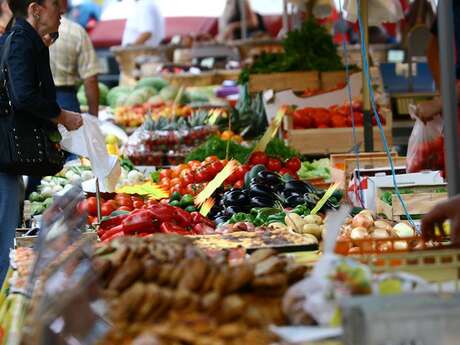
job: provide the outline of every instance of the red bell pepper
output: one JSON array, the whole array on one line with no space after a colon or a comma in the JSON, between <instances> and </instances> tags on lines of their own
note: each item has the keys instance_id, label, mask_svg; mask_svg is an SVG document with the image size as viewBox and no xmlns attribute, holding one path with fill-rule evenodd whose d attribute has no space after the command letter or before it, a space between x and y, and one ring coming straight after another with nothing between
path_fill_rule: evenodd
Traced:
<instances>
[{"instance_id":1,"label":"red bell pepper","mask_svg":"<svg viewBox=\"0 0 460 345\"><path fill-rule=\"evenodd\" d=\"M119 225L114 227L110 229L105 231L100 238L101 238L101 241L104 241L109 238L118 233L124 234L124 228L122 224Z\"/></svg>"},{"instance_id":2,"label":"red bell pepper","mask_svg":"<svg viewBox=\"0 0 460 345\"><path fill-rule=\"evenodd\" d=\"M142 209L131 214L122 222L124 234L132 234L138 232L154 232L158 230L159 222L154 213L149 210Z\"/></svg>"},{"instance_id":3,"label":"red bell pepper","mask_svg":"<svg viewBox=\"0 0 460 345\"><path fill-rule=\"evenodd\" d=\"M191 213L192 219L192 224L194 225L198 224L203 223L209 226L210 227L215 228L215 223L211 220L205 217L198 212L193 212Z\"/></svg>"},{"instance_id":4,"label":"red bell pepper","mask_svg":"<svg viewBox=\"0 0 460 345\"><path fill-rule=\"evenodd\" d=\"M163 233L172 234L191 235L192 233L184 228L180 226L173 223L167 222L165 222L161 225L160 230Z\"/></svg>"},{"instance_id":5,"label":"red bell pepper","mask_svg":"<svg viewBox=\"0 0 460 345\"><path fill-rule=\"evenodd\" d=\"M169 222L173 220L175 216L175 211L173 207L168 205L159 204L155 204L148 207L148 209L154 216L158 221L158 223Z\"/></svg>"},{"instance_id":6,"label":"red bell pepper","mask_svg":"<svg viewBox=\"0 0 460 345\"><path fill-rule=\"evenodd\" d=\"M120 225L124 219L128 217L131 214L123 214L121 215L115 216L101 222L99 228L101 230L107 230L113 227Z\"/></svg>"},{"instance_id":7,"label":"red bell pepper","mask_svg":"<svg viewBox=\"0 0 460 345\"><path fill-rule=\"evenodd\" d=\"M214 234L215 231L213 227L208 226L208 225L203 223L199 223L194 225L192 230L193 234L200 235Z\"/></svg>"},{"instance_id":8,"label":"red bell pepper","mask_svg":"<svg viewBox=\"0 0 460 345\"><path fill-rule=\"evenodd\" d=\"M115 234L111 236L106 238L107 239L102 240L102 242L107 243L105 242L109 242L116 238L121 237L125 236L124 235L122 232L119 232L115 233Z\"/></svg>"},{"instance_id":9,"label":"red bell pepper","mask_svg":"<svg viewBox=\"0 0 460 345\"><path fill-rule=\"evenodd\" d=\"M192 226L193 217L192 216L190 213L178 207L174 207L175 214L174 219L177 223L179 225L183 227L188 227Z\"/></svg>"}]
</instances>

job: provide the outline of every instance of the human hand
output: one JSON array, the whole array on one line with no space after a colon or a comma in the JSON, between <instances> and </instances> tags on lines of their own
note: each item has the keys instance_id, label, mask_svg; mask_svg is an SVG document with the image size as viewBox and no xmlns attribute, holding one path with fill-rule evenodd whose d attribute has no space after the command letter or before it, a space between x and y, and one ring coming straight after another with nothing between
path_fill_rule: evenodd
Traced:
<instances>
[{"instance_id":1,"label":"human hand","mask_svg":"<svg viewBox=\"0 0 460 345\"><path fill-rule=\"evenodd\" d=\"M442 111L442 105L439 99L435 98L435 99L418 104L416 108L416 114L418 118L419 118L425 123L431 120L437 115L439 115Z\"/></svg>"},{"instance_id":2,"label":"human hand","mask_svg":"<svg viewBox=\"0 0 460 345\"><path fill-rule=\"evenodd\" d=\"M57 119L58 123L63 125L66 129L70 131L75 130L81 127L83 123L83 122L81 114L74 112L63 110Z\"/></svg>"},{"instance_id":3,"label":"human hand","mask_svg":"<svg viewBox=\"0 0 460 345\"><path fill-rule=\"evenodd\" d=\"M435 227L438 226L439 230L443 228L442 226L445 220L451 220L451 239L452 243L460 243L460 196L458 196L453 198L439 204L423 217L421 227L424 239L427 240L433 239L435 235Z\"/></svg>"}]
</instances>

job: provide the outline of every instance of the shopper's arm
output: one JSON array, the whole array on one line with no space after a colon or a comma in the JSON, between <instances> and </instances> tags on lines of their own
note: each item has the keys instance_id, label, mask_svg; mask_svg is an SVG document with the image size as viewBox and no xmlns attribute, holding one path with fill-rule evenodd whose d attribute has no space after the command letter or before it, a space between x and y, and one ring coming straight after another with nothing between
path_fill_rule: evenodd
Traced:
<instances>
[{"instance_id":1,"label":"shopper's arm","mask_svg":"<svg viewBox=\"0 0 460 345\"><path fill-rule=\"evenodd\" d=\"M97 75L86 78L84 81L84 87L86 96L88 103L89 108L89 112L91 115L98 116L99 104L99 94L98 79Z\"/></svg>"},{"instance_id":2,"label":"shopper's arm","mask_svg":"<svg viewBox=\"0 0 460 345\"><path fill-rule=\"evenodd\" d=\"M430 212L423 217L421 226L424 238L428 240L434 238L435 234L435 227L438 226L441 230L444 221L449 220L451 221L451 239L453 243L460 243L460 196L458 196L446 201L439 204Z\"/></svg>"},{"instance_id":3,"label":"shopper's arm","mask_svg":"<svg viewBox=\"0 0 460 345\"><path fill-rule=\"evenodd\" d=\"M138 37L133 43L133 45L142 45L146 42L152 37L152 33L150 32L142 32Z\"/></svg>"}]
</instances>

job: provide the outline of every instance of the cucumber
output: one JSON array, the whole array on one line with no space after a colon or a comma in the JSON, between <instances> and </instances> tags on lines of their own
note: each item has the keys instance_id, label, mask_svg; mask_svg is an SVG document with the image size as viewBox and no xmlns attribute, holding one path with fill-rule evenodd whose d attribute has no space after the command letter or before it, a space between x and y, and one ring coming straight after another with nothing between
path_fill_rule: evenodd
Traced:
<instances>
[{"instance_id":1,"label":"cucumber","mask_svg":"<svg viewBox=\"0 0 460 345\"><path fill-rule=\"evenodd\" d=\"M266 169L266 167L264 165L260 164L253 166L250 171L245 174L244 183L245 181L245 187L248 188L250 184L252 179L256 177L259 172L267 170Z\"/></svg>"}]
</instances>

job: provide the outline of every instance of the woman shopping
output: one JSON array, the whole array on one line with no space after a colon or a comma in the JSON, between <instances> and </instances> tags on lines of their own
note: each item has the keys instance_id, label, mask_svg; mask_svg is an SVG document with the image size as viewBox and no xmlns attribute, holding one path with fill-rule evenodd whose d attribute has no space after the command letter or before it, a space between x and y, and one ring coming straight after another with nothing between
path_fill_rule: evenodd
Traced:
<instances>
[{"instance_id":1,"label":"woman shopping","mask_svg":"<svg viewBox=\"0 0 460 345\"><path fill-rule=\"evenodd\" d=\"M8 0L8 4L13 14L12 28L0 38L2 65L1 74L3 87L1 94L2 100L0 110L0 177L0 283L4 279L9 263L9 251L13 246L15 231L20 218L20 201L23 196L22 175L39 175L46 171L47 164L55 169L62 167L61 153L55 139L53 141L50 133L56 132L57 124L61 124L69 130L78 129L82 124L82 119L80 114L63 110L57 104L55 87L50 69L49 52L42 39L45 35L57 32L60 24L61 13L58 0ZM38 145L30 144L34 139Z\"/></svg>"}]
</instances>

